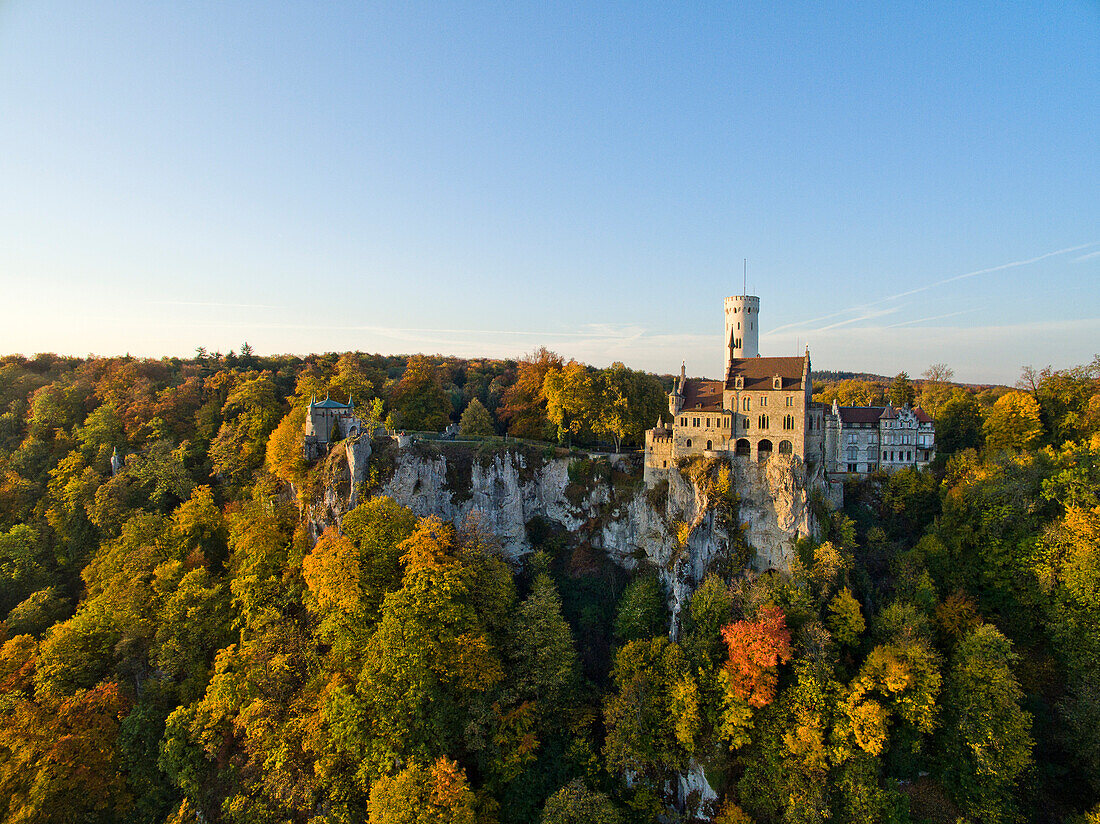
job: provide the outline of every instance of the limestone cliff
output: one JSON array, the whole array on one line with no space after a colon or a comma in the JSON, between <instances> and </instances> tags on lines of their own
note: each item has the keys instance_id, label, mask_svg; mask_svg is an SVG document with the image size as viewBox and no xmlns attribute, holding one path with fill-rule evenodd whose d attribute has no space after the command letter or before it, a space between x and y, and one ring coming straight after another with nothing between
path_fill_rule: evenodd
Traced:
<instances>
[{"instance_id":1,"label":"limestone cliff","mask_svg":"<svg viewBox=\"0 0 1100 824\"><path fill-rule=\"evenodd\" d=\"M758 569L786 569L792 556L794 539L813 532L808 490L825 483L819 476L806 477L799 459L776 456L761 464L741 459L710 459L689 470L671 469L655 489L647 489L626 462L611 464L607 458L547 455L539 450L510 447L478 452L463 444L413 445L398 449L388 441L373 450L369 439L359 438L337 443L323 465L319 496L304 512L315 535L335 524L365 495L387 495L420 516L433 515L457 524L476 511L495 533L507 558L515 563L532 550L526 527L536 517L561 526L578 541L584 540L630 571L643 561L658 570L666 583L675 634L678 614L697 584L718 559L730 557L735 545L752 547L746 560ZM735 496L732 510L723 508L715 483L708 481L721 466L727 467Z\"/></svg>"}]
</instances>

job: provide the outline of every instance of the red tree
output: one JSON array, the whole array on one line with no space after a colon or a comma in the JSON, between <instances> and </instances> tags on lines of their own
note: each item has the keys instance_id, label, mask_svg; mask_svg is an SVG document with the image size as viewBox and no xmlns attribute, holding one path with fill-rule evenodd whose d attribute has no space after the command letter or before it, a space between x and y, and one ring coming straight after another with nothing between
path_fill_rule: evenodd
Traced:
<instances>
[{"instance_id":1,"label":"red tree","mask_svg":"<svg viewBox=\"0 0 1100 824\"><path fill-rule=\"evenodd\" d=\"M728 647L729 659L726 665L731 687L735 694L753 707L764 707L774 699L778 679L777 668L779 664L788 662L792 656L790 633L786 627L784 615L778 607L761 608L757 621L744 620L729 624L722 629L722 636Z\"/></svg>"}]
</instances>

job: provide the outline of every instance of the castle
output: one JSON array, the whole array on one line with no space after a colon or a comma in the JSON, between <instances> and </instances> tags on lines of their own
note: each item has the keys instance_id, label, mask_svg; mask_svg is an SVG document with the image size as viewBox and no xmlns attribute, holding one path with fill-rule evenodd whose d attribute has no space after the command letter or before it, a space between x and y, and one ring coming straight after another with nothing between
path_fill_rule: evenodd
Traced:
<instances>
[{"instance_id":1,"label":"castle","mask_svg":"<svg viewBox=\"0 0 1100 824\"><path fill-rule=\"evenodd\" d=\"M304 445L305 457L311 460L321 457L326 453L331 442L358 435L362 428L360 420L356 417L353 399L349 395L348 404L343 404L329 398L319 402L312 397L304 425Z\"/></svg>"},{"instance_id":2,"label":"castle","mask_svg":"<svg viewBox=\"0 0 1100 824\"><path fill-rule=\"evenodd\" d=\"M881 469L892 470L907 466L924 466L934 455L934 423L923 411L885 407L826 407L813 401L810 354L791 357L761 357L758 350L760 297L742 295L725 298L725 372L723 380L687 379L685 364L669 395L670 424L659 423L645 434L645 477L648 484L658 480L682 458L697 455L717 456L723 453L745 460L767 461L774 456L803 464L808 475L820 470L831 476L869 473Z\"/></svg>"}]
</instances>

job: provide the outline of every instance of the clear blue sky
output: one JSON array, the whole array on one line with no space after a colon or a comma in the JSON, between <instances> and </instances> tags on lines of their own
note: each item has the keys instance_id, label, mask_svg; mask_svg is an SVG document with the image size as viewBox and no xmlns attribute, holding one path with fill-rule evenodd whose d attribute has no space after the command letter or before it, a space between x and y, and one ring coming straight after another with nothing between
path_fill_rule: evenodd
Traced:
<instances>
[{"instance_id":1,"label":"clear blue sky","mask_svg":"<svg viewBox=\"0 0 1100 824\"><path fill-rule=\"evenodd\" d=\"M226 351L246 340L260 353L348 350L508 356L542 345L600 366L619 359L632 367L718 376L722 360L722 298L741 291L742 258L749 259L749 289L762 299L762 354L791 354L809 342L815 367L916 373L945 360L962 380L1012 382L1023 364L1066 366L1087 362L1100 348L1100 3L1022 3L468 4L63 2L7 0L0 11L0 352L187 354L200 345Z\"/></svg>"}]
</instances>

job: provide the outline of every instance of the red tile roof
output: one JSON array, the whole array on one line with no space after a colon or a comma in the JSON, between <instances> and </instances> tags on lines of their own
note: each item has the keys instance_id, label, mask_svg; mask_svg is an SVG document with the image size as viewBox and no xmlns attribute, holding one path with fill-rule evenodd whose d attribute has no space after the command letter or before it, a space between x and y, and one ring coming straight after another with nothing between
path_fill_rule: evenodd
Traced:
<instances>
[{"instance_id":1,"label":"red tile roof","mask_svg":"<svg viewBox=\"0 0 1100 824\"><path fill-rule=\"evenodd\" d=\"M918 421L922 423L932 423L933 419L920 407L916 407L913 411Z\"/></svg>"},{"instance_id":2,"label":"red tile roof","mask_svg":"<svg viewBox=\"0 0 1100 824\"><path fill-rule=\"evenodd\" d=\"M686 380L684 388L684 402L682 411L696 411L711 412L722 411L724 382L713 380Z\"/></svg>"},{"instance_id":3,"label":"red tile roof","mask_svg":"<svg viewBox=\"0 0 1100 824\"><path fill-rule=\"evenodd\" d=\"M795 356L793 357L775 357L735 358L731 360L726 382L727 388L733 388L735 379L739 375L743 378L745 389L757 391L773 389L773 379L777 374L781 379L782 390L801 388L805 365L805 356Z\"/></svg>"},{"instance_id":4,"label":"red tile roof","mask_svg":"<svg viewBox=\"0 0 1100 824\"><path fill-rule=\"evenodd\" d=\"M839 407L841 421L846 424L853 423L877 423L883 415L885 407Z\"/></svg>"}]
</instances>

